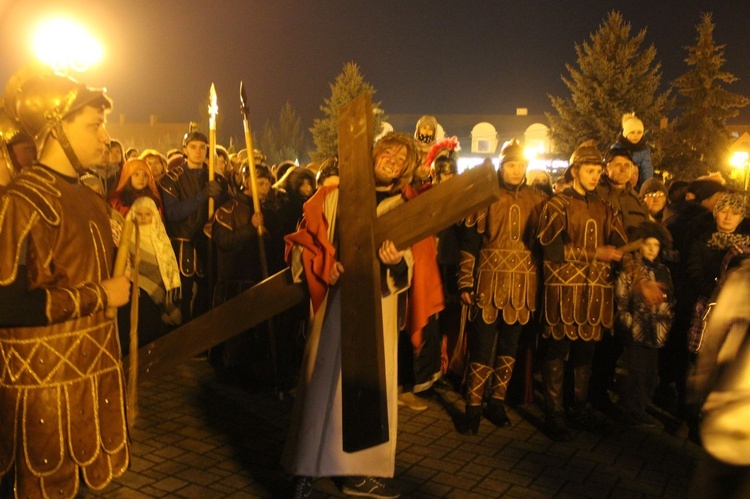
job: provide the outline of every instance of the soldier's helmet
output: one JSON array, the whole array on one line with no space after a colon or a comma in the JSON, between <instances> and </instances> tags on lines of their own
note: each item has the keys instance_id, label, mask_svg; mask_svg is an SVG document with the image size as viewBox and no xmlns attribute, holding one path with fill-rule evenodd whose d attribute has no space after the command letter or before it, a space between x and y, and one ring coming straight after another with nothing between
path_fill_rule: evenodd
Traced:
<instances>
[{"instance_id":1,"label":"soldier's helmet","mask_svg":"<svg viewBox=\"0 0 750 499\"><path fill-rule=\"evenodd\" d=\"M603 165L604 159L595 142L593 139L584 142L575 149L570 158L569 163L571 166L585 164L598 164Z\"/></svg>"},{"instance_id":2,"label":"soldier's helmet","mask_svg":"<svg viewBox=\"0 0 750 499\"><path fill-rule=\"evenodd\" d=\"M569 183L573 182L572 169L583 164L596 164L603 165L604 161L604 158L597 146L595 140L592 139L584 142L577 147L572 154L569 161L569 165L564 173L564 180Z\"/></svg>"},{"instance_id":3,"label":"soldier's helmet","mask_svg":"<svg viewBox=\"0 0 750 499\"><path fill-rule=\"evenodd\" d=\"M521 161L526 162L528 161L524 154L524 150L521 146L519 141L514 138L504 144L500 154L500 165L508 161Z\"/></svg>"},{"instance_id":4,"label":"soldier's helmet","mask_svg":"<svg viewBox=\"0 0 750 499\"><path fill-rule=\"evenodd\" d=\"M15 115L23 128L34 140L40 153L52 128L60 127L65 118L88 105L101 108L107 110L112 108L112 101L106 94L106 89L89 87L67 76L50 72L39 72L17 78L15 83L16 89L6 89L6 93L11 95L12 102L6 102L6 105L12 105L15 110Z\"/></svg>"}]
</instances>

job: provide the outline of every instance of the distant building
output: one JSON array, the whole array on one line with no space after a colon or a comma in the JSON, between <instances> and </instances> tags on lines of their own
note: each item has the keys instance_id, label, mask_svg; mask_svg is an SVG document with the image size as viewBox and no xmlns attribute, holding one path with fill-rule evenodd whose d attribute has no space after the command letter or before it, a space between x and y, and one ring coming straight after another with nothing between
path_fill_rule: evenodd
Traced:
<instances>
[{"instance_id":1,"label":"distant building","mask_svg":"<svg viewBox=\"0 0 750 499\"><path fill-rule=\"evenodd\" d=\"M155 115L151 116L148 123L134 123L126 122L125 115L121 113L117 121L113 120L107 123L106 128L111 137L121 142L126 151L129 147L134 147L141 151L148 148L156 149L164 155L170 148L182 148L182 140L191 123L160 123Z\"/></svg>"}]
</instances>

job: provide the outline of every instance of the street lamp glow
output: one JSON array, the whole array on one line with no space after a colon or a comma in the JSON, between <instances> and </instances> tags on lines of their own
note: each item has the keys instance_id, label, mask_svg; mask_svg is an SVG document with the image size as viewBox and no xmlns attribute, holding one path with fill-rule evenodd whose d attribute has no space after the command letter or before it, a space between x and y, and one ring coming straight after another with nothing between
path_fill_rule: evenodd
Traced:
<instances>
[{"instance_id":1,"label":"street lamp glow","mask_svg":"<svg viewBox=\"0 0 750 499\"><path fill-rule=\"evenodd\" d=\"M82 27L69 19L51 19L41 24L35 33L33 44L35 52L40 61L58 71L66 71L70 69L80 72L85 71L90 66L99 62L103 55L103 49L99 42Z\"/></svg>"},{"instance_id":2,"label":"street lamp glow","mask_svg":"<svg viewBox=\"0 0 750 499\"><path fill-rule=\"evenodd\" d=\"M746 151L735 151L730 159L730 164L736 168L740 169L745 167L748 161L750 154Z\"/></svg>"}]
</instances>

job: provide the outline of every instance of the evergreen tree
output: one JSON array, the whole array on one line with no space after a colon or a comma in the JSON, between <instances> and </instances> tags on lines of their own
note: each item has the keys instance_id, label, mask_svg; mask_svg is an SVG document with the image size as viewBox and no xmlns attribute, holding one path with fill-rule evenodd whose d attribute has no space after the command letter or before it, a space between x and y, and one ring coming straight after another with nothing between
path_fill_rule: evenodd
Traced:
<instances>
[{"instance_id":1,"label":"evergreen tree","mask_svg":"<svg viewBox=\"0 0 750 499\"><path fill-rule=\"evenodd\" d=\"M314 161L321 161L326 158L338 155L338 127L339 111L356 97L363 93L369 93L374 96L376 91L372 85L365 82L357 64L352 61L344 65L343 72L339 74L334 83L330 84L331 92L331 97L326 99L320 109L324 114L325 118L316 118L311 129L316 150L310 154ZM374 135L377 136L382 128L382 122L388 118L379 111L380 102L373 102L374 116Z\"/></svg>"},{"instance_id":2,"label":"evergreen tree","mask_svg":"<svg viewBox=\"0 0 750 499\"><path fill-rule=\"evenodd\" d=\"M671 172L678 178L689 180L712 171L720 171L728 168L727 159L730 135L726 128L726 119L738 116L739 110L748 105L750 101L747 97L727 91L722 85L734 82L737 78L732 74L721 69L724 64L724 45L716 45L713 34L715 26L710 13L704 13L700 24L696 26L697 32L696 45L687 47L686 63L691 69L674 81L673 86L677 93L677 108L679 115L659 136L663 168Z\"/></svg>"},{"instance_id":3,"label":"evergreen tree","mask_svg":"<svg viewBox=\"0 0 750 499\"><path fill-rule=\"evenodd\" d=\"M305 135L302 128L300 115L296 112L288 100L281 110L277 127L268 120L263 128L259 145L261 150L266 154L269 164L276 164L288 160L304 162L305 158L301 157L306 148Z\"/></svg>"},{"instance_id":4,"label":"evergreen tree","mask_svg":"<svg viewBox=\"0 0 750 499\"><path fill-rule=\"evenodd\" d=\"M556 145L558 152L569 154L582 142L593 138L601 150L607 149L616 139L621 127L622 114L634 112L644 123L647 129L657 123L664 114L667 106L668 93L656 94L661 81L660 63L655 62L656 50L652 44L643 51L642 47L646 34L645 29L631 38L631 25L625 22L620 12L612 11L588 41L575 45L578 67L566 64L570 76L561 78L572 94L569 98L549 96L557 114L547 113L550 126L550 137Z\"/></svg>"}]
</instances>

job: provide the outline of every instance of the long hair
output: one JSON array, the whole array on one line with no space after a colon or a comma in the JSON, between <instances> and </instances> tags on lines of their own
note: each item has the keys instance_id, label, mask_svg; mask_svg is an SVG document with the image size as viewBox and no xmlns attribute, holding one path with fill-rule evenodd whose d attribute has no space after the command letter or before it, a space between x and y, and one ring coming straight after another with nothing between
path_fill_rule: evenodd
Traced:
<instances>
[{"instance_id":1,"label":"long hair","mask_svg":"<svg viewBox=\"0 0 750 499\"><path fill-rule=\"evenodd\" d=\"M389 132L376 142L373 148L372 153L373 165L378 157L387 149L394 146L405 146L407 153L404 170L402 174L399 178L394 180L389 189L389 192L395 192L400 191L402 187L410 183L419 164L419 160L420 154L418 145L415 139L407 134L400 132Z\"/></svg>"}]
</instances>

